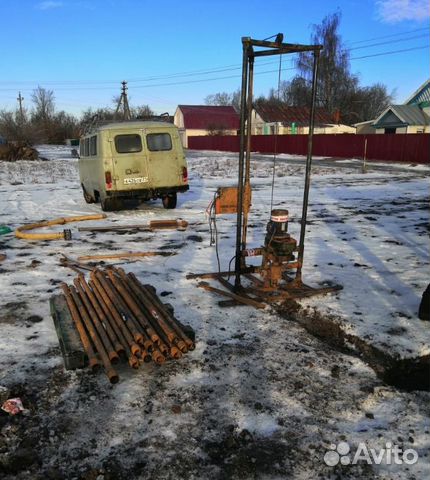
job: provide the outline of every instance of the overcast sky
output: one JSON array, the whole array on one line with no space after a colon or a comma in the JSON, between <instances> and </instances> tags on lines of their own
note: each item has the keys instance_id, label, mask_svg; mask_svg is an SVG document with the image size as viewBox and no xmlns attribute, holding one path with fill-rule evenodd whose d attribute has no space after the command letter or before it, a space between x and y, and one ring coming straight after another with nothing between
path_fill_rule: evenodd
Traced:
<instances>
[{"instance_id":1,"label":"overcast sky","mask_svg":"<svg viewBox=\"0 0 430 480\"><path fill-rule=\"evenodd\" d=\"M54 90L57 108L76 114L86 108L112 105L112 97L119 94L121 80L128 80L130 101L132 105L149 104L156 113L173 112L178 104L200 104L208 94L224 91L231 92L240 87L241 37L247 36L262 40L281 31L285 42L309 44L312 24L319 23L328 14L340 10L342 14L340 31L346 46L351 49L351 71L359 74L362 86L379 82L385 83L390 91L395 90L397 102L401 103L429 77L429 0L340 0L336 1L238 0L46 0L41 2L29 0L0 0L2 19L1 37L2 65L0 71L0 108L15 108L18 91L22 92L25 106L31 107L31 92L37 85ZM256 67L255 88L257 95L277 86L279 61L277 57L259 58ZM288 80L295 74L292 58L283 57L282 80Z\"/></svg>"}]
</instances>

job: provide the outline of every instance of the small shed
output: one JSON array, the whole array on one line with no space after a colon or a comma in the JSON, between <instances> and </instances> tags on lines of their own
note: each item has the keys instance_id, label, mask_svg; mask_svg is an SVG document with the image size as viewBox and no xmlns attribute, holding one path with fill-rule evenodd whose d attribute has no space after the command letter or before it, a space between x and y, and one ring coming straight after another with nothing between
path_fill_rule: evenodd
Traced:
<instances>
[{"instance_id":1,"label":"small shed","mask_svg":"<svg viewBox=\"0 0 430 480\"><path fill-rule=\"evenodd\" d=\"M369 120L367 121L361 122L353 124L353 127L357 128L356 129L356 134L375 134L376 130L373 125L374 121L375 120Z\"/></svg>"}]
</instances>

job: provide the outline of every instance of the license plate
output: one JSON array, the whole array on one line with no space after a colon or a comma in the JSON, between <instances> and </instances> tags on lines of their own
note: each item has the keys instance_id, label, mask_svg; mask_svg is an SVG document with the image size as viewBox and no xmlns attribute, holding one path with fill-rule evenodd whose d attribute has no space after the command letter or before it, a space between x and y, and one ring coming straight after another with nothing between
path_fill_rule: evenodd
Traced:
<instances>
[{"instance_id":1,"label":"license plate","mask_svg":"<svg viewBox=\"0 0 430 480\"><path fill-rule=\"evenodd\" d=\"M147 183L148 181L148 177L136 177L132 178L125 178L124 181L124 185L138 184Z\"/></svg>"}]
</instances>

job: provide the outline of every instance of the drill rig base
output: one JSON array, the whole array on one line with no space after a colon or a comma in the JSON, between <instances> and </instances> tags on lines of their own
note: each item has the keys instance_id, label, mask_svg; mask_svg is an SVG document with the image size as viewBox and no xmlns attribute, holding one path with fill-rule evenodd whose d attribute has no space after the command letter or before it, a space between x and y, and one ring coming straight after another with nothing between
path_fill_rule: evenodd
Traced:
<instances>
[{"instance_id":1,"label":"drill rig base","mask_svg":"<svg viewBox=\"0 0 430 480\"><path fill-rule=\"evenodd\" d=\"M252 284L248 286L242 286L236 291L235 286L224 278L224 271L220 274L214 272L209 274L199 274L204 278L213 278L219 281L226 290L214 287L206 282L200 282L198 286L212 292L229 298L227 300L223 300L217 303L222 307L230 307L244 305L252 306L259 309L265 308L265 306L291 299L296 300L313 296L326 294L335 292L344 289L341 285L336 284L319 287L312 287L296 279L293 279L284 274L285 284L279 285L275 288L263 287L263 281L254 275L248 273L244 275ZM198 274L191 277L198 278Z\"/></svg>"}]
</instances>

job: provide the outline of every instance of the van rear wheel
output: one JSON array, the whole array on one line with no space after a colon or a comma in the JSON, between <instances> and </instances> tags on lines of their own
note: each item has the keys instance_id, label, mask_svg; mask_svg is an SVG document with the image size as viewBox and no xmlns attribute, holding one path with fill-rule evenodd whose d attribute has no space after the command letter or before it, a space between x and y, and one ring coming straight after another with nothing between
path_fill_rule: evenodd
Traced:
<instances>
[{"instance_id":1,"label":"van rear wheel","mask_svg":"<svg viewBox=\"0 0 430 480\"><path fill-rule=\"evenodd\" d=\"M162 199L163 207L166 209L175 209L177 204L177 196L176 191L175 193L169 194L165 196L164 195Z\"/></svg>"},{"instance_id":2,"label":"van rear wheel","mask_svg":"<svg viewBox=\"0 0 430 480\"><path fill-rule=\"evenodd\" d=\"M104 211L116 211L121 209L122 207L122 202L117 199L110 198L106 198L101 200L101 209Z\"/></svg>"}]
</instances>

